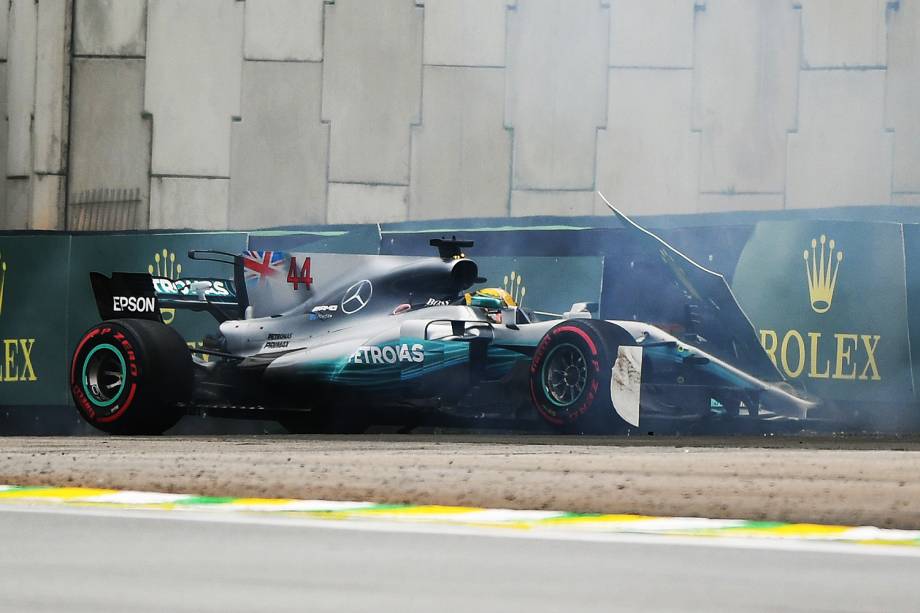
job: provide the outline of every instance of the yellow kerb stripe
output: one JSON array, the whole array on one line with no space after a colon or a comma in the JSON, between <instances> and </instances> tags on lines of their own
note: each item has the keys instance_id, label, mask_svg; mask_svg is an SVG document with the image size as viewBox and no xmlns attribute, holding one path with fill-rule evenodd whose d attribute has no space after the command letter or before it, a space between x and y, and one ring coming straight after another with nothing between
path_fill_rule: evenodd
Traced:
<instances>
[{"instance_id":1,"label":"yellow kerb stripe","mask_svg":"<svg viewBox=\"0 0 920 613\"><path fill-rule=\"evenodd\" d=\"M834 537L853 529L852 527L844 526L809 524L789 524L773 527L742 527L728 530L723 533L729 536L769 536L792 537Z\"/></svg>"},{"instance_id":2,"label":"yellow kerb stripe","mask_svg":"<svg viewBox=\"0 0 920 613\"><path fill-rule=\"evenodd\" d=\"M384 515L407 516L446 515L461 515L481 511L484 509L472 507L442 506L436 505L426 505L422 506L414 506L402 508L356 509L349 512L362 515Z\"/></svg>"},{"instance_id":3,"label":"yellow kerb stripe","mask_svg":"<svg viewBox=\"0 0 920 613\"><path fill-rule=\"evenodd\" d=\"M0 499L17 499L21 500L34 499L61 499L68 500L88 498L103 495L116 493L118 490L106 489L84 488L65 488L49 488L0 491Z\"/></svg>"}]
</instances>

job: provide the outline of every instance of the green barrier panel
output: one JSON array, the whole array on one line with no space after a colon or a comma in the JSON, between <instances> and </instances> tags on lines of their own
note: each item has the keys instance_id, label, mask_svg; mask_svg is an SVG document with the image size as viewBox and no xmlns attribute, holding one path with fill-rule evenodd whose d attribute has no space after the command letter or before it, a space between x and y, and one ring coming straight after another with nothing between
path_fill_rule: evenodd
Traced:
<instances>
[{"instance_id":1,"label":"green barrier panel","mask_svg":"<svg viewBox=\"0 0 920 613\"><path fill-rule=\"evenodd\" d=\"M912 373L915 389L915 394L920 394L918 387L920 383L920 225L914 224L903 225L906 268L906 278L908 309L909 339L912 360Z\"/></svg>"},{"instance_id":2,"label":"green barrier panel","mask_svg":"<svg viewBox=\"0 0 920 613\"><path fill-rule=\"evenodd\" d=\"M894 402L913 399L913 390L908 332L903 229L898 223L826 222L759 222L738 263L733 280L733 291L754 325L767 352L789 380L822 398L846 402Z\"/></svg>"},{"instance_id":3,"label":"green barrier panel","mask_svg":"<svg viewBox=\"0 0 920 613\"><path fill-rule=\"evenodd\" d=\"M70 324L68 328L68 358L83 332L98 321L99 317L89 280L89 272L96 271L109 275L112 271L133 272L147 272L171 278L186 277L216 277L232 279L232 267L213 262L190 260L186 253L191 249L210 249L239 254L246 249L248 235L244 233L188 233L184 234L83 235L72 236L69 282L70 302ZM162 309L164 322L174 327L191 344L199 346L205 334L213 334L217 328L215 320L206 313Z\"/></svg>"},{"instance_id":4,"label":"green barrier panel","mask_svg":"<svg viewBox=\"0 0 920 613\"><path fill-rule=\"evenodd\" d=\"M363 226L352 226L347 229L336 229L300 231L283 230L271 231L257 231L249 233L248 248L252 250L267 250L293 252L358 254L379 254L380 232L376 225L365 225Z\"/></svg>"},{"instance_id":5,"label":"green barrier panel","mask_svg":"<svg viewBox=\"0 0 920 613\"><path fill-rule=\"evenodd\" d=\"M487 278L487 283L476 287L496 287L508 290L518 303L528 308L561 314L570 309L574 302L599 302L603 272L603 257L520 257L473 257L479 266L480 276Z\"/></svg>"},{"instance_id":6,"label":"green barrier panel","mask_svg":"<svg viewBox=\"0 0 920 613\"><path fill-rule=\"evenodd\" d=\"M67 301L67 266L70 237L65 235L0 235L0 406L35 405L59 405L67 403L66 371L67 363L63 358L66 351Z\"/></svg>"}]
</instances>

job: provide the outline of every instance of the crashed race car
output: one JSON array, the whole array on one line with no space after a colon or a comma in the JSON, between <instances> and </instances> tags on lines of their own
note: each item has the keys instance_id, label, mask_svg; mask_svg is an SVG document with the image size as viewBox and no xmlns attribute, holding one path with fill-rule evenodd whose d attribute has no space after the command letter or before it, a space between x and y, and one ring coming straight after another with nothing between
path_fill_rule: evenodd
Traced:
<instances>
[{"instance_id":1,"label":"crashed race car","mask_svg":"<svg viewBox=\"0 0 920 613\"><path fill-rule=\"evenodd\" d=\"M598 304L576 302L568 312L559 315L524 309L502 288L472 289L485 283L475 262L464 254L473 242L442 238L430 240L439 257L372 256L369 264L329 278L313 280L310 254L263 251L238 254L193 250L188 257L225 263L234 270L232 279L169 279L138 273L89 274L102 321L84 333L74 352L70 372L71 393L80 415L96 428L112 434L160 434L186 414L227 415L279 420L289 431L355 431L377 421L411 424L438 415L464 415L469 418L490 414L490 405L504 405L515 419L540 420L554 430L569 433L623 433L654 416L682 420L705 420L716 414L733 418L783 415L801 419L812 405L786 384L757 341L752 327L721 276L701 267L612 208L638 249L650 257L631 264L617 282L627 298L619 306L623 318L597 318ZM161 319L161 307L209 312L218 323L218 332L195 349ZM663 322L663 303L672 309Z\"/></svg>"}]
</instances>

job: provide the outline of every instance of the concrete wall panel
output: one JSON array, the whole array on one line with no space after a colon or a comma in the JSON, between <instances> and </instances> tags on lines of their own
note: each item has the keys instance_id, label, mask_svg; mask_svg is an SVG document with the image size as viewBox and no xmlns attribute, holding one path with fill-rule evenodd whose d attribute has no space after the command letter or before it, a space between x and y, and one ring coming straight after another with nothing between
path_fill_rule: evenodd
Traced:
<instances>
[{"instance_id":1,"label":"concrete wall panel","mask_svg":"<svg viewBox=\"0 0 920 613\"><path fill-rule=\"evenodd\" d=\"M675 213L690 213L696 210L699 149L699 135L692 131L691 108L692 73L686 70L663 70L611 69L608 117L608 128L598 133L598 187L608 199L627 213L640 214Z\"/></svg>"},{"instance_id":2,"label":"concrete wall panel","mask_svg":"<svg viewBox=\"0 0 920 613\"><path fill-rule=\"evenodd\" d=\"M242 121L234 125L229 224L234 228L251 228L308 223L323 223L326 219L326 176L329 126L320 122L322 67L318 63L264 62L246 61L243 70Z\"/></svg>"},{"instance_id":3,"label":"concrete wall panel","mask_svg":"<svg viewBox=\"0 0 920 613\"><path fill-rule=\"evenodd\" d=\"M513 190L511 197L511 208L510 212L512 216L555 215L564 215L581 216L595 214L595 195L593 191L543 191Z\"/></svg>"},{"instance_id":4,"label":"concrete wall panel","mask_svg":"<svg viewBox=\"0 0 920 613\"><path fill-rule=\"evenodd\" d=\"M55 230L64 228L65 190L66 178L62 175L34 175L32 181L31 218L30 229L41 230Z\"/></svg>"},{"instance_id":5,"label":"concrete wall panel","mask_svg":"<svg viewBox=\"0 0 920 613\"><path fill-rule=\"evenodd\" d=\"M67 132L67 110L65 106L65 96L69 87L69 62L67 57L68 43L65 24L69 7L67 0L45 0L38 4L35 92L35 100L33 134L33 171L39 173L62 173L67 165L65 159ZM50 212L42 217L47 218Z\"/></svg>"},{"instance_id":6,"label":"concrete wall panel","mask_svg":"<svg viewBox=\"0 0 920 613\"><path fill-rule=\"evenodd\" d=\"M147 0L74 0L76 4L74 52L78 55L89 55L139 57L145 54L146 36Z\"/></svg>"},{"instance_id":7,"label":"concrete wall panel","mask_svg":"<svg viewBox=\"0 0 920 613\"><path fill-rule=\"evenodd\" d=\"M506 0L424 0L424 63L431 65L476 66L503 66L505 62Z\"/></svg>"},{"instance_id":8,"label":"concrete wall panel","mask_svg":"<svg viewBox=\"0 0 920 613\"><path fill-rule=\"evenodd\" d=\"M9 2L0 3L0 61L7 60L8 56L8 47L9 35L11 3Z\"/></svg>"},{"instance_id":9,"label":"concrete wall panel","mask_svg":"<svg viewBox=\"0 0 920 613\"><path fill-rule=\"evenodd\" d=\"M145 66L143 59L78 59L74 64L73 86L70 199L77 199L87 191L102 189L118 189L139 190L145 212L149 189L150 137L150 122L142 116Z\"/></svg>"},{"instance_id":10,"label":"concrete wall panel","mask_svg":"<svg viewBox=\"0 0 920 613\"><path fill-rule=\"evenodd\" d=\"M403 221L408 218L408 187L395 185L377 185L334 183L329 183L328 188L327 222L333 224L356 223L377 223Z\"/></svg>"},{"instance_id":11,"label":"concrete wall panel","mask_svg":"<svg viewBox=\"0 0 920 613\"><path fill-rule=\"evenodd\" d=\"M920 7L916 0L226 0L12 0L0 8L0 183L0 223L5 227L61 227L61 188L67 171L72 205L99 200L142 201L137 226L146 228L151 201L153 227L256 227L288 223L349 222L468 216L603 213L592 193L598 187L628 212L662 214L873 204L917 205L920 186ZM69 79L70 6L74 6L74 78Z\"/></svg>"},{"instance_id":12,"label":"concrete wall panel","mask_svg":"<svg viewBox=\"0 0 920 613\"><path fill-rule=\"evenodd\" d=\"M8 140L9 134L7 117L8 111L7 95L8 89L7 81L8 65L6 62L0 62L0 218L3 217L2 211L6 206L6 198L7 190L6 188L8 144Z\"/></svg>"},{"instance_id":13,"label":"concrete wall panel","mask_svg":"<svg viewBox=\"0 0 920 613\"><path fill-rule=\"evenodd\" d=\"M799 131L789 135L786 204L788 208L801 208L869 204L889 204L891 197L892 136L884 127L885 74L881 70L836 71L807 71L802 73L800 88Z\"/></svg>"},{"instance_id":14,"label":"concrete wall panel","mask_svg":"<svg viewBox=\"0 0 920 613\"><path fill-rule=\"evenodd\" d=\"M227 213L229 197L229 180L224 179L175 178L173 177L152 177L150 189L150 228L175 229L193 228L203 230L223 230L227 228Z\"/></svg>"},{"instance_id":15,"label":"concrete wall panel","mask_svg":"<svg viewBox=\"0 0 920 613\"><path fill-rule=\"evenodd\" d=\"M7 176L24 177L32 172L32 117L35 105L36 37L38 8L34 0L12 0L10 7L9 27L10 31L7 83L9 134L8 139Z\"/></svg>"},{"instance_id":16,"label":"concrete wall panel","mask_svg":"<svg viewBox=\"0 0 920 613\"><path fill-rule=\"evenodd\" d=\"M322 57L323 13L323 0L245 0L245 59L254 59L300 61L320 61Z\"/></svg>"},{"instance_id":17,"label":"concrete wall panel","mask_svg":"<svg viewBox=\"0 0 920 613\"><path fill-rule=\"evenodd\" d=\"M230 142L231 118L240 114L240 84L242 63L243 3L232 0L197 0L191 3L180 0L149 0L148 19L145 108L153 117L152 174L160 175L228 177L230 170Z\"/></svg>"},{"instance_id":18,"label":"concrete wall panel","mask_svg":"<svg viewBox=\"0 0 920 613\"><path fill-rule=\"evenodd\" d=\"M785 183L786 134L795 128L799 61L799 12L790 4L773 0L756 0L752 2L710 1L697 18L695 89L695 127L701 131L700 188L702 192L783 192Z\"/></svg>"},{"instance_id":19,"label":"concrete wall panel","mask_svg":"<svg viewBox=\"0 0 920 613\"><path fill-rule=\"evenodd\" d=\"M612 0L610 11L610 66L675 67L689 68L693 66L694 13L696 6L703 0Z\"/></svg>"},{"instance_id":20,"label":"concrete wall panel","mask_svg":"<svg viewBox=\"0 0 920 613\"><path fill-rule=\"evenodd\" d=\"M607 71L609 14L599 0L519 0L508 16L508 84L506 104L506 121L514 130L514 153L513 186L517 189L589 189L593 187L597 129L605 124L605 102Z\"/></svg>"},{"instance_id":21,"label":"concrete wall panel","mask_svg":"<svg viewBox=\"0 0 920 613\"><path fill-rule=\"evenodd\" d=\"M32 195L32 180L24 177L7 179L5 183L5 205L0 211L0 229L31 229L30 206Z\"/></svg>"},{"instance_id":22,"label":"concrete wall panel","mask_svg":"<svg viewBox=\"0 0 920 613\"><path fill-rule=\"evenodd\" d=\"M410 124L418 123L421 88L422 10L413 0L377 0L372 11L358 0L337 0L334 4L326 6L326 13L323 84L323 118L331 122L329 179L333 181L402 184L409 183L409 156Z\"/></svg>"},{"instance_id":23,"label":"concrete wall panel","mask_svg":"<svg viewBox=\"0 0 920 613\"><path fill-rule=\"evenodd\" d=\"M801 0L803 36L803 63L805 67L815 68L830 67L883 66L886 62L886 9L891 0Z\"/></svg>"},{"instance_id":24,"label":"concrete wall panel","mask_svg":"<svg viewBox=\"0 0 920 613\"><path fill-rule=\"evenodd\" d=\"M889 50L887 78L888 124L894 131L894 144L893 191L898 192L920 192L920 3L916 2L902 2L898 11L892 15L889 37Z\"/></svg>"},{"instance_id":25,"label":"concrete wall panel","mask_svg":"<svg viewBox=\"0 0 920 613\"><path fill-rule=\"evenodd\" d=\"M784 209L784 194L741 194L701 193L698 198L698 212L705 212L760 211L779 210Z\"/></svg>"},{"instance_id":26,"label":"concrete wall panel","mask_svg":"<svg viewBox=\"0 0 920 613\"><path fill-rule=\"evenodd\" d=\"M423 124L413 130L411 183L409 217L413 219L441 218L463 216L499 216L507 213L509 190L511 155L511 135L503 125L504 70L496 68L426 67L424 73Z\"/></svg>"},{"instance_id":27,"label":"concrete wall panel","mask_svg":"<svg viewBox=\"0 0 920 613\"><path fill-rule=\"evenodd\" d=\"M920 206L920 191L915 193L906 193L894 194L892 197L892 204L896 206Z\"/></svg>"}]
</instances>

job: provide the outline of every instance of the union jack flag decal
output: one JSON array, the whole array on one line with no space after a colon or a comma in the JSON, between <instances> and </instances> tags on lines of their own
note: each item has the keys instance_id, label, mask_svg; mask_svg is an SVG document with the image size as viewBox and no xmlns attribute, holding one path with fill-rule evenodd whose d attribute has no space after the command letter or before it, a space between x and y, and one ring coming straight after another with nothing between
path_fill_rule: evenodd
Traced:
<instances>
[{"instance_id":1,"label":"union jack flag decal","mask_svg":"<svg viewBox=\"0 0 920 613\"><path fill-rule=\"evenodd\" d=\"M270 277L284 274L284 266L286 258L285 252L273 251L244 251L243 256L244 272L245 282L250 283L257 282L261 283L265 281Z\"/></svg>"}]
</instances>

